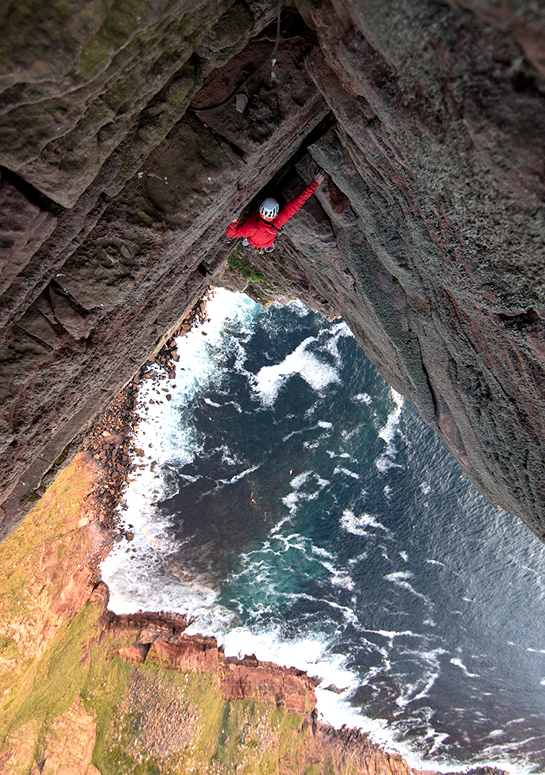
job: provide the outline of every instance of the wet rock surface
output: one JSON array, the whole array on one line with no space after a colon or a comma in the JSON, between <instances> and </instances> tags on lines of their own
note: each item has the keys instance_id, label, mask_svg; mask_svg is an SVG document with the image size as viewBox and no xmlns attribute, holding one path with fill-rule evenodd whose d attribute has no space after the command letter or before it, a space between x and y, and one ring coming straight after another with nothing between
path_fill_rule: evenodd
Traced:
<instances>
[{"instance_id":1,"label":"wet rock surface","mask_svg":"<svg viewBox=\"0 0 545 775\"><path fill-rule=\"evenodd\" d=\"M544 362L545 11L529 0L512 5L467 0L312 4L302 0L284 7L276 58L243 88L244 96L211 111L273 52L277 3L209 0L199 3L134 3L126 10L79 1L54 5L9 3L3 13L6 46L0 59L1 269L0 338L1 536L9 535L28 506L28 499L67 447L69 459L114 396L158 350L215 278L242 288L248 281L226 265L235 245L222 244L225 227L233 217L251 211L265 191L285 200L297 193L320 166L329 174L326 182L286 228L272 257L250 257L268 286L250 289L259 298L296 297L329 316L342 315L385 378L437 429L463 468L487 497L523 519L542 539L545 535L545 481L543 475ZM101 449L123 450L123 427L114 427L100 441Z\"/></svg>"}]
</instances>

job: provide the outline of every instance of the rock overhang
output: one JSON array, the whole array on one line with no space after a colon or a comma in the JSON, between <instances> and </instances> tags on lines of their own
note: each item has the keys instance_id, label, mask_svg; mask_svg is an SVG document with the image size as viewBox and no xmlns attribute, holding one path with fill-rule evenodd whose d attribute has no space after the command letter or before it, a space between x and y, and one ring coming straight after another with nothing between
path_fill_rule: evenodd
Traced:
<instances>
[{"instance_id":1,"label":"rock overhang","mask_svg":"<svg viewBox=\"0 0 545 775\"><path fill-rule=\"evenodd\" d=\"M541 538L545 537L542 420L544 413L543 162L545 118L541 56L545 16L526 3L502 16L494 5L420 0L409 8L392 3L296 4L285 10L279 54L245 90L245 106L233 102L212 112L194 112L229 91L271 52L277 3L210 2L192 8L183 2L172 12L164 6L120 21L106 15L78 36L74 19L62 55L46 63L47 38L61 23L53 16L17 67L5 75L2 197L6 207L2 353L4 534L15 524L25 498L67 444L77 444L105 406L226 265L230 248L219 243L227 223L268 188L288 197L311 178L317 163L329 178L284 234L273 264L254 262L270 281L326 315L342 315L385 378L437 429L468 475L488 498L524 519Z\"/></svg>"}]
</instances>

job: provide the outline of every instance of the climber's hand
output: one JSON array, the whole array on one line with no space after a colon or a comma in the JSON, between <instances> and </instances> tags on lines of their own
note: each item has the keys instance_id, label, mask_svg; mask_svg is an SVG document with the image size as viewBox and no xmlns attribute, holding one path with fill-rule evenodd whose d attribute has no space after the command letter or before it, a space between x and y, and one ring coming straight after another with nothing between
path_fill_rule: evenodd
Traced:
<instances>
[{"instance_id":1,"label":"climber's hand","mask_svg":"<svg viewBox=\"0 0 545 775\"><path fill-rule=\"evenodd\" d=\"M320 170L315 174L314 179L314 181L318 182L319 185L325 178L325 173L321 170Z\"/></svg>"}]
</instances>

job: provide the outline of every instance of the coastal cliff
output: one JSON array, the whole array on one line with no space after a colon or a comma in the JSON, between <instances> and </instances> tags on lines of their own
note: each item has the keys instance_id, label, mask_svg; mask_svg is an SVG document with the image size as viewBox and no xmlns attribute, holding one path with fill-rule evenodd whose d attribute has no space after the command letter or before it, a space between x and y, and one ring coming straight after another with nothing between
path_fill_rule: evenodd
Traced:
<instances>
[{"instance_id":1,"label":"coastal cliff","mask_svg":"<svg viewBox=\"0 0 545 775\"><path fill-rule=\"evenodd\" d=\"M95 438L57 478L15 533L0 545L0 772L4 775L100 775L134 773L268 773L420 775L399 754L383 750L361 732L344 729L337 731L317 721L315 681L299 669L283 668L250 656L239 659L225 656L214 638L186 635L187 617L165 612L116 615L107 610L109 588L98 580L97 561L107 553L113 534L108 528L108 494L103 486L120 461L98 451L105 424ZM484 766L470 771L472 775L503 775L500 770ZM115 436L116 413L106 419Z\"/></svg>"},{"instance_id":2,"label":"coastal cliff","mask_svg":"<svg viewBox=\"0 0 545 775\"><path fill-rule=\"evenodd\" d=\"M313 678L253 658L228 659L213 639L187 638L185 618L160 613L121 617L106 612L108 590L99 580L97 565L117 537L112 515L127 471L130 430L126 414L140 369L184 323L211 283L241 289L262 301L298 299L329 318L341 316L381 373L441 436L465 472L490 500L518 516L544 541L545 487L543 472L544 363L545 11L529 0L512 3L481 0L342 1L160 0L152 4L57 0L54 4L8 2L1 13L4 43L0 57L0 489L0 773L233 772L415 774L401 756L383 751L358 732L335 731L316 721ZM286 202L308 183L319 166L328 178L283 232L273 255L255 256L224 242L225 226L271 194ZM108 419L95 423L124 387Z\"/></svg>"},{"instance_id":3,"label":"coastal cliff","mask_svg":"<svg viewBox=\"0 0 545 775\"><path fill-rule=\"evenodd\" d=\"M276 36L277 3L216 0L121 4L61 3L8 3L3 13L4 42L0 62L2 255L0 343L1 536L9 535L39 492L40 483L61 455L70 460L100 413L176 326L214 279L235 284L227 263L232 246L221 244L226 225L266 192L285 200L309 181L318 163L328 178L282 236L274 256L254 265L269 285L327 315L343 317L381 373L440 434L468 476L490 500L523 519L540 538L545 538L544 430L544 306L545 11L533 3L420 0L410 3L284 2L276 56L228 103L212 111L271 55Z\"/></svg>"}]
</instances>

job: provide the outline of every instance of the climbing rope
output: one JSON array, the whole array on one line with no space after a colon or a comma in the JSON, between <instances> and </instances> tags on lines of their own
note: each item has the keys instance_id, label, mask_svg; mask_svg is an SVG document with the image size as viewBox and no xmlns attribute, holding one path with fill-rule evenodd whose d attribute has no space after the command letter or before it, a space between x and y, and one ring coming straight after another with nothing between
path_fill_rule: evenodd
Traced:
<instances>
[{"instance_id":1,"label":"climbing rope","mask_svg":"<svg viewBox=\"0 0 545 775\"><path fill-rule=\"evenodd\" d=\"M212 111L224 106L230 102L236 95L240 93L244 86L252 79L275 57L278 47L280 39L281 9L282 11L282 0L278 0L277 13L276 38L274 47L272 52L266 60L243 81L235 89L229 96L220 103L202 108L194 108L190 105L189 108L192 112L197 113Z\"/></svg>"}]
</instances>

